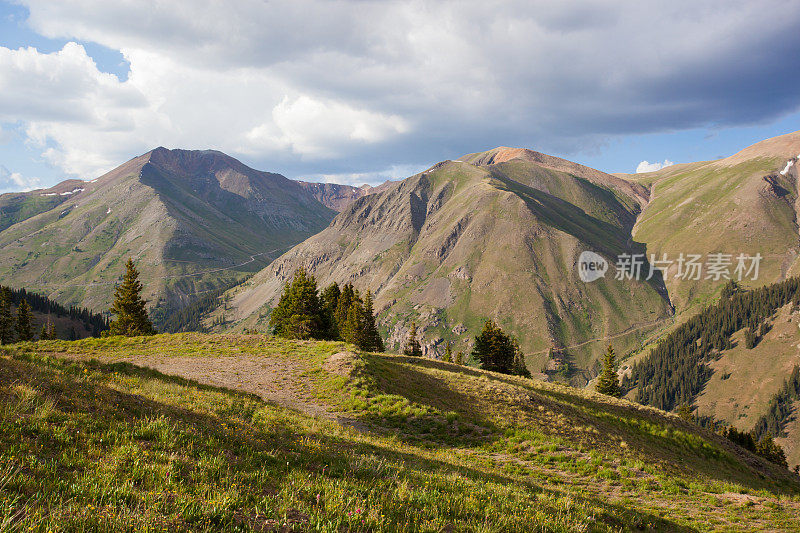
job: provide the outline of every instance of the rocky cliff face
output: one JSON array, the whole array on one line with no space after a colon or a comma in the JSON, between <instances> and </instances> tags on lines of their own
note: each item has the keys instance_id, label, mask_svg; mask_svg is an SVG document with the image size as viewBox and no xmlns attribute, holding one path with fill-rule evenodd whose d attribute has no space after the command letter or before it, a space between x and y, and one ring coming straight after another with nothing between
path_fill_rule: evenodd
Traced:
<instances>
[{"instance_id":1,"label":"rocky cliff face","mask_svg":"<svg viewBox=\"0 0 800 533\"><path fill-rule=\"evenodd\" d=\"M366 185L360 187L356 187L331 183L314 183L299 181L300 186L310 193L315 198L325 206L338 212L342 211L354 201L372 192L373 187Z\"/></svg>"}]
</instances>

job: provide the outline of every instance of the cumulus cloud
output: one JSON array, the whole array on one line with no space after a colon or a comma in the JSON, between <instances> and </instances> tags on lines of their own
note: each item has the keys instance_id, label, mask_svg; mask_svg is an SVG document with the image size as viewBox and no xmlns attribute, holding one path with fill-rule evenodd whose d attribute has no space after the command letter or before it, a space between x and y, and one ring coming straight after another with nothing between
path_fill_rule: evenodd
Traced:
<instances>
[{"instance_id":1,"label":"cumulus cloud","mask_svg":"<svg viewBox=\"0 0 800 533\"><path fill-rule=\"evenodd\" d=\"M42 54L32 47L13 50L0 46L0 119L9 122L23 118L29 121L56 121L66 123L92 123L97 127L110 130L126 127L126 110L143 105L145 101L144 96L132 86L120 82L116 76L100 72L81 44L69 42L60 51L50 54Z\"/></svg>"},{"instance_id":2,"label":"cumulus cloud","mask_svg":"<svg viewBox=\"0 0 800 533\"><path fill-rule=\"evenodd\" d=\"M0 193L15 191L29 191L41 187L41 180L35 177L27 178L16 172L12 172L4 166L0 165Z\"/></svg>"},{"instance_id":3,"label":"cumulus cloud","mask_svg":"<svg viewBox=\"0 0 800 533\"><path fill-rule=\"evenodd\" d=\"M46 158L72 175L93 174L159 144L172 147L215 148L247 157L249 163L295 175L383 172L393 163L422 164L507 143L568 155L616 135L764 122L796 109L800 91L800 10L784 1L711 0L700 4L687 0L659 4L602 0L480 2L294 0L273 2L246 0L233 4L204 0L187 4L154 0L107 2L96 0L22 0L30 10L29 26L48 37L93 42L121 51L131 68L127 81L100 72L78 44L71 43L55 54L0 48L0 88L0 121L22 123L31 141L39 143Z\"/></svg>"},{"instance_id":4,"label":"cumulus cloud","mask_svg":"<svg viewBox=\"0 0 800 533\"><path fill-rule=\"evenodd\" d=\"M668 159L664 159L663 163L655 162L651 163L645 160L641 161L638 165L635 172L638 173L644 173L657 171L675 164Z\"/></svg>"},{"instance_id":5,"label":"cumulus cloud","mask_svg":"<svg viewBox=\"0 0 800 533\"><path fill-rule=\"evenodd\" d=\"M339 102L326 102L307 96L301 96L293 100L286 96L273 108L270 121L260 124L248 132L245 138L252 143L249 150L272 149L276 146L284 147L302 156L313 158L335 157L340 146L354 141L371 144L382 141L388 137L407 132L410 128L404 119L396 115L386 115L358 109Z\"/></svg>"}]
</instances>

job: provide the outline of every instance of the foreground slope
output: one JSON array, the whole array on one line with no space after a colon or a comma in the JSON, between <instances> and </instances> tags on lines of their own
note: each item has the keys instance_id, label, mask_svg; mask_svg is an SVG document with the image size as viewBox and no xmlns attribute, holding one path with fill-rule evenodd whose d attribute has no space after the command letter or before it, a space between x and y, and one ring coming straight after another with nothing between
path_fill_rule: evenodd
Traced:
<instances>
[{"instance_id":1,"label":"foreground slope","mask_svg":"<svg viewBox=\"0 0 800 533\"><path fill-rule=\"evenodd\" d=\"M652 188L651 198L632 233L635 239L646 244L648 253L674 260L681 254L700 254L704 259L711 253L762 255L758 280L745 279L745 284L752 286L779 281L792 274L797 274L800 255L800 240L798 236L798 172L797 159L800 154L800 131L759 142L725 159L667 167L657 172L626 177L648 184ZM690 314L711 303L726 280L705 279L705 271L699 280L676 278L678 265L672 264L665 281L673 304L679 313Z\"/></svg>"},{"instance_id":2,"label":"foreground slope","mask_svg":"<svg viewBox=\"0 0 800 533\"><path fill-rule=\"evenodd\" d=\"M47 190L0 196L0 279L5 284L39 291L66 305L81 305L97 310L107 309L117 280L129 255L134 258L141 272L147 297L153 304L157 321L205 291L228 284L266 265L281 252L325 227L335 214L295 182L280 175L257 171L220 152L157 149L133 159L107 174L91 181L70 180Z\"/></svg>"},{"instance_id":3,"label":"foreground slope","mask_svg":"<svg viewBox=\"0 0 800 533\"><path fill-rule=\"evenodd\" d=\"M657 276L648 282L614 280L614 256L644 249L631 239L631 230L647 197L647 188L580 165L527 150L500 148L453 161L444 161L413 177L382 186L382 190L356 200L323 231L281 256L274 263L226 295L225 304L208 320L208 324L225 320L225 328L263 328L286 280L301 266L310 270L321 284L353 282L359 290L373 290L382 328L391 347L399 350L412 321L418 322L427 354L443 354L445 341L454 341L454 350L469 351L473 337L489 317L517 336L529 355L529 365L535 372L555 362L547 360L549 348L563 349L559 356L580 369L584 383L604 342L585 342L617 335L620 346L634 346L638 335L662 323L671 313L663 284ZM612 266L607 278L588 284L579 280L575 261L583 250L593 250L610 259Z\"/></svg>"},{"instance_id":4,"label":"foreground slope","mask_svg":"<svg viewBox=\"0 0 800 533\"><path fill-rule=\"evenodd\" d=\"M148 338L101 338L70 343L49 341L7 348L0 359L0 522L25 530L149 529L211 531L619 531L795 530L799 527L798 478L713 435L662 412L566 387L480 371L439 362L378 354L354 354L340 343L291 342L261 336L162 335ZM296 397L326 408L326 413L342 413L356 428L262 401L279 389L293 389ZM218 372L192 374L198 381L184 379L181 363L171 365L172 377L144 367L180 362L227 361L226 389L206 384L223 378ZM237 371L237 364L251 359L276 370L289 370L253 389L251 375Z\"/></svg>"}]
</instances>

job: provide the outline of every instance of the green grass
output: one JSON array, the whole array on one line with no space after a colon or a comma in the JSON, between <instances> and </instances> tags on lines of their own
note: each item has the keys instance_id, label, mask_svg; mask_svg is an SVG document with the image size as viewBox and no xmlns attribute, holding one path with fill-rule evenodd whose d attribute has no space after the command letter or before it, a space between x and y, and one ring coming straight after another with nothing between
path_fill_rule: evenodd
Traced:
<instances>
[{"instance_id":1,"label":"green grass","mask_svg":"<svg viewBox=\"0 0 800 533\"><path fill-rule=\"evenodd\" d=\"M566 387L493 374L449 364L378 354L356 354L332 368L329 357L347 348L340 343L291 342L255 336L216 336L181 334L131 339L115 338L29 343L7 348L0 360L0 531L290 531L610 531L646 529L672 531L768 528L790 531L799 527L797 480L718 438L662 412ZM265 361L297 363L314 398L350 419L359 430L278 407L255 396L202 384L118 360L179 357L230 357L233 372L237 357L262 357Z\"/></svg>"}]
</instances>

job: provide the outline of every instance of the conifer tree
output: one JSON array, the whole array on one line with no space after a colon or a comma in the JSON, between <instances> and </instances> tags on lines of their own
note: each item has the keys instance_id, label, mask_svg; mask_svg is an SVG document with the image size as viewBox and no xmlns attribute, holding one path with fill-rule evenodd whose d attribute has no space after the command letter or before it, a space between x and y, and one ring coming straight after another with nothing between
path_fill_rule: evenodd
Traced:
<instances>
[{"instance_id":1,"label":"conifer tree","mask_svg":"<svg viewBox=\"0 0 800 533\"><path fill-rule=\"evenodd\" d=\"M55 327L53 323L50 315L48 314L46 322L42 326L39 336L40 340L49 340L56 339Z\"/></svg>"},{"instance_id":2,"label":"conifer tree","mask_svg":"<svg viewBox=\"0 0 800 533\"><path fill-rule=\"evenodd\" d=\"M452 362L453 359L452 354L452 344L451 340L446 342L445 352L444 357L443 355L442 361L447 362Z\"/></svg>"},{"instance_id":3,"label":"conifer tree","mask_svg":"<svg viewBox=\"0 0 800 533\"><path fill-rule=\"evenodd\" d=\"M18 339L21 341L32 341L34 338L34 330L33 319L31 313L31 309L26 299L22 299L17 310L17 319L16 328Z\"/></svg>"},{"instance_id":4,"label":"conifer tree","mask_svg":"<svg viewBox=\"0 0 800 533\"><path fill-rule=\"evenodd\" d=\"M771 434L768 433L762 437L756 445L756 449L755 453L778 465L788 469L788 465L784 450L775 443Z\"/></svg>"},{"instance_id":5,"label":"conifer tree","mask_svg":"<svg viewBox=\"0 0 800 533\"><path fill-rule=\"evenodd\" d=\"M472 355L473 359L479 362L484 370L488 370L508 374L514 374L514 368L515 348L513 339L505 334L500 327L496 325L492 320L486 320L483 331L476 337Z\"/></svg>"},{"instance_id":6,"label":"conifer tree","mask_svg":"<svg viewBox=\"0 0 800 533\"><path fill-rule=\"evenodd\" d=\"M366 344L364 308L363 304L357 292L355 292L354 296L351 300L351 304L344 322L340 327L342 339L346 342L350 343L361 349L365 349Z\"/></svg>"},{"instance_id":7,"label":"conifer tree","mask_svg":"<svg viewBox=\"0 0 800 533\"><path fill-rule=\"evenodd\" d=\"M758 338L755 332L752 328L747 328L744 335L745 339L745 346L748 350L754 348L757 344Z\"/></svg>"},{"instance_id":8,"label":"conifer tree","mask_svg":"<svg viewBox=\"0 0 800 533\"><path fill-rule=\"evenodd\" d=\"M693 420L692 407L688 404L684 403L679 406L677 410L677 413L680 418L688 422L692 422Z\"/></svg>"},{"instance_id":9,"label":"conifer tree","mask_svg":"<svg viewBox=\"0 0 800 533\"><path fill-rule=\"evenodd\" d=\"M326 338L325 322L319 297L315 278L307 274L306 270L302 267L296 271L291 282L287 282L280 300L270 316L270 325L275 335L286 338L297 339L321 339Z\"/></svg>"},{"instance_id":10,"label":"conifer tree","mask_svg":"<svg viewBox=\"0 0 800 533\"><path fill-rule=\"evenodd\" d=\"M143 286L139 279L139 273L130 257L126 264L126 271L121 284L115 289L115 298L110 312L116 315L116 319L110 323L109 335L137 336L142 335L152 335L156 333L146 311L146 301L141 298Z\"/></svg>"},{"instance_id":11,"label":"conifer tree","mask_svg":"<svg viewBox=\"0 0 800 533\"><path fill-rule=\"evenodd\" d=\"M338 299L336 310L334 314L335 321L338 328L341 328L347 320L347 316L355 296L355 291L352 284L345 284L341 289L340 295Z\"/></svg>"},{"instance_id":12,"label":"conifer tree","mask_svg":"<svg viewBox=\"0 0 800 533\"><path fill-rule=\"evenodd\" d=\"M742 290L740 285L736 280L730 279L723 287L721 293L721 299L728 299L741 292Z\"/></svg>"},{"instance_id":13,"label":"conifer tree","mask_svg":"<svg viewBox=\"0 0 800 533\"><path fill-rule=\"evenodd\" d=\"M338 284L334 282L323 291L320 297L327 333L326 337L331 340L337 340L341 338L336 319L336 312L341 294L341 290Z\"/></svg>"},{"instance_id":14,"label":"conifer tree","mask_svg":"<svg viewBox=\"0 0 800 533\"><path fill-rule=\"evenodd\" d=\"M368 288L364 301L363 315L364 323L364 337L365 345L363 349L376 352L383 352L385 349L383 341L377 328L373 306L373 301L371 292Z\"/></svg>"},{"instance_id":15,"label":"conifer tree","mask_svg":"<svg viewBox=\"0 0 800 533\"><path fill-rule=\"evenodd\" d=\"M621 391L618 380L616 358L613 348L610 344L604 357L603 368L598 380L596 388L597 392L614 397L621 397Z\"/></svg>"},{"instance_id":16,"label":"conifer tree","mask_svg":"<svg viewBox=\"0 0 800 533\"><path fill-rule=\"evenodd\" d=\"M15 324L11 309L12 297L10 289L6 287L2 287L0 290L0 344L10 344L14 342L15 338Z\"/></svg>"},{"instance_id":17,"label":"conifer tree","mask_svg":"<svg viewBox=\"0 0 800 533\"><path fill-rule=\"evenodd\" d=\"M459 350L456 355L455 362L457 365L461 365L463 366L465 364L464 353L463 351Z\"/></svg>"},{"instance_id":18,"label":"conifer tree","mask_svg":"<svg viewBox=\"0 0 800 533\"><path fill-rule=\"evenodd\" d=\"M531 374L527 367L524 354L521 349L516 339L512 339L512 343L514 351L514 355L512 367L512 374L528 378L530 378Z\"/></svg>"},{"instance_id":19,"label":"conifer tree","mask_svg":"<svg viewBox=\"0 0 800 533\"><path fill-rule=\"evenodd\" d=\"M421 346L417 338L417 327L415 322L412 322L411 328L408 334L406 344L404 348L404 355L408 356L417 357L422 357L422 353Z\"/></svg>"}]
</instances>

